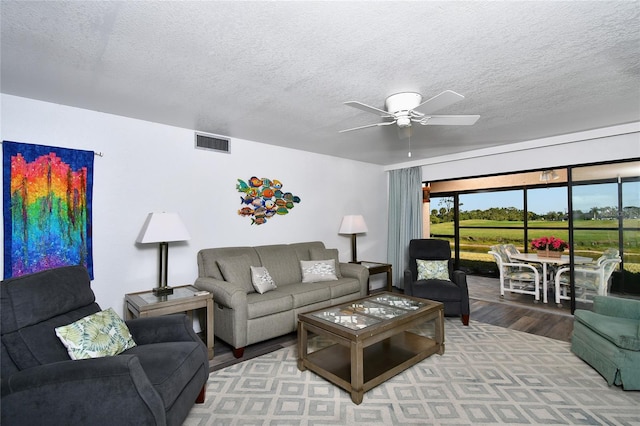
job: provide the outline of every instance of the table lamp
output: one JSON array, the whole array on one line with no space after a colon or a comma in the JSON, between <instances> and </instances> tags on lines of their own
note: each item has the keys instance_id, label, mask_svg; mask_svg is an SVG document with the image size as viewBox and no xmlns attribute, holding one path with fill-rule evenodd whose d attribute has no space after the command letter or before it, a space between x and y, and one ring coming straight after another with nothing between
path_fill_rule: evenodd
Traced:
<instances>
[{"instance_id":1,"label":"table lamp","mask_svg":"<svg viewBox=\"0 0 640 426\"><path fill-rule=\"evenodd\" d=\"M352 258L352 262L357 264L357 255L356 238L356 234L361 233L365 233L368 231L367 226L362 215L347 215L343 217L341 225L339 230L339 234L351 234Z\"/></svg>"},{"instance_id":2,"label":"table lamp","mask_svg":"<svg viewBox=\"0 0 640 426\"><path fill-rule=\"evenodd\" d=\"M173 289L167 285L168 269L168 242L187 241L190 236L185 226L177 213L149 213L136 241L143 244L150 243L159 243L159 254L158 287L153 289L154 296L164 296L173 294Z\"/></svg>"}]
</instances>

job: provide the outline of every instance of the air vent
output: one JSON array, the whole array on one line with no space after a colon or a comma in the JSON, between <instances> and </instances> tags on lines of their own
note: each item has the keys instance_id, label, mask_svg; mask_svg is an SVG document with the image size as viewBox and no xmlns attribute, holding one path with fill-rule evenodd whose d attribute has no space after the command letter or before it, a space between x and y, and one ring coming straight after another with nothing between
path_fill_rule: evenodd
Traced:
<instances>
[{"instance_id":1,"label":"air vent","mask_svg":"<svg viewBox=\"0 0 640 426\"><path fill-rule=\"evenodd\" d=\"M230 142L228 139L224 139L211 135L195 132L195 146L196 148L214 151L226 153L230 153Z\"/></svg>"}]
</instances>

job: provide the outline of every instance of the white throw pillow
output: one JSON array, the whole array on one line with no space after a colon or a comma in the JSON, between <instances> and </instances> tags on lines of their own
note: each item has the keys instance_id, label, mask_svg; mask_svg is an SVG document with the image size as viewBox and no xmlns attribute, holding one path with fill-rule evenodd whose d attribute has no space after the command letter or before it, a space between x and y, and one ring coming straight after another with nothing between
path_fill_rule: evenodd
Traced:
<instances>
[{"instance_id":1,"label":"white throw pillow","mask_svg":"<svg viewBox=\"0 0 640 426\"><path fill-rule=\"evenodd\" d=\"M300 262L302 273L302 282L307 283L325 281L337 280L334 258L327 260L323 260L301 261Z\"/></svg>"},{"instance_id":2,"label":"white throw pillow","mask_svg":"<svg viewBox=\"0 0 640 426\"><path fill-rule=\"evenodd\" d=\"M342 278L340 267L339 254L338 249L314 248L309 249L311 260L317 260L334 259L335 264L335 272L337 278Z\"/></svg>"},{"instance_id":3,"label":"white throw pillow","mask_svg":"<svg viewBox=\"0 0 640 426\"><path fill-rule=\"evenodd\" d=\"M266 267L259 267L251 266L250 268L251 270L252 284L255 289L258 293L262 294L268 291L273 290L277 288L275 284Z\"/></svg>"}]
</instances>

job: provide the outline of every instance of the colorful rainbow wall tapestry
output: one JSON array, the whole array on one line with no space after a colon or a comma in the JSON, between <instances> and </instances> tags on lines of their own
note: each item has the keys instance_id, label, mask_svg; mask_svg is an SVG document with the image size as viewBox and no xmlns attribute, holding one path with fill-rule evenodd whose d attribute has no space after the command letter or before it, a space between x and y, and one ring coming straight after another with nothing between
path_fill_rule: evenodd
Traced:
<instances>
[{"instance_id":1,"label":"colorful rainbow wall tapestry","mask_svg":"<svg viewBox=\"0 0 640 426\"><path fill-rule=\"evenodd\" d=\"M94 152L3 141L3 206L4 228L4 279L62 266L75 265L84 265L93 280L92 237L91 208Z\"/></svg>"}]
</instances>

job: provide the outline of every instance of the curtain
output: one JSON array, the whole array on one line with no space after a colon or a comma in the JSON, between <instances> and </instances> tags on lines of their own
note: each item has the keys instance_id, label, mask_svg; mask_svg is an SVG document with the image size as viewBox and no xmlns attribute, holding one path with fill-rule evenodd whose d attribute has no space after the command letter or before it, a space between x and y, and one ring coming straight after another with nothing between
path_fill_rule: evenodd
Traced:
<instances>
[{"instance_id":1,"label":"curtain","mask_svg":"<svg viewBox=\"0 0 640 426\"><path fill-rule=\"evenodd\" d=\"M404 289L404 282L403 275L408 263L408 248L410 240L422 237L422 181L421 166L391 171L389 175L389 205L388 212L389 216L388 235L388 263L392 264L393 282L396 287Z\"/></svg>"}]
</instances>

